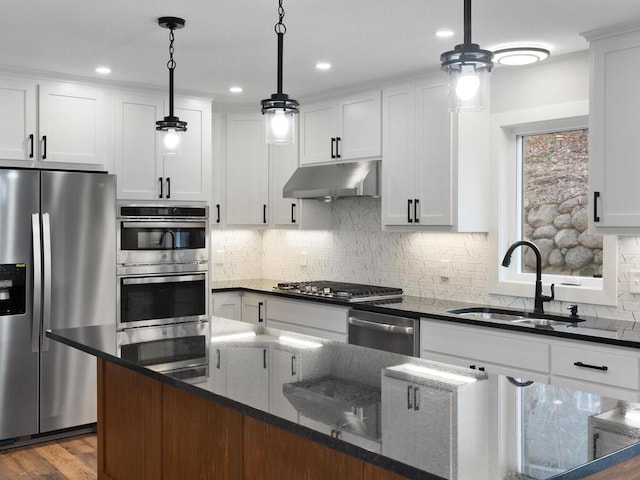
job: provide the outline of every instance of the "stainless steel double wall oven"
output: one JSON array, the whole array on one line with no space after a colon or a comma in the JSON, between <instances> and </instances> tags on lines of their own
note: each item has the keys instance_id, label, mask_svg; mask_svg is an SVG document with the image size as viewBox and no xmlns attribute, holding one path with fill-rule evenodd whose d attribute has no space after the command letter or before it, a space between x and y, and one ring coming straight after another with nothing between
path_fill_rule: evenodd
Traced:
<instances>
[{"instance_id":1,"label":"stainless steel double wall oven","mask_svg":"<svg viewBox=\"0 0 640 480\"><path fill-rule=\"evenodd\" d=\"M117 301L118 349L122 357L179 377L196 381L207 376L209 332L207 292L208 278L208 207L202 206L118 204L117 264Z\"/></svg>"}]
</instances>

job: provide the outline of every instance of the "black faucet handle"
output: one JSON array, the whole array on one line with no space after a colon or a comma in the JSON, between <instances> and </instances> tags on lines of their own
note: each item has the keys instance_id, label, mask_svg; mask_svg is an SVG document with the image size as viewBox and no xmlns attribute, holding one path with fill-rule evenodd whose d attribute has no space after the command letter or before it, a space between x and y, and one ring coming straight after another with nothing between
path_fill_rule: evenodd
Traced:
<instances>
[{"instance_id":1,"label":"black faucet handle","mask_svg":"<svg viewBox=\"0 0 640 480\"><path fill-rule=\"evenodd\" d=\"M555 299L555 284L551 284L550 288L551 290L551 295L549 296L545 295L541 295L541 298L543 302L546 302L551 301Z\"/></svg>"},{"instance_id":2,"label":"black faucet handle","mask_svg":"<svg viewBox=\"0 0 640 480\"><path fill-rule=\"evenodd\" d=\"M579 317L578 312L578 305L572 305L566 309L570 311L570 316L573 318L577 318Z\"/></svg>"}]
</instances>

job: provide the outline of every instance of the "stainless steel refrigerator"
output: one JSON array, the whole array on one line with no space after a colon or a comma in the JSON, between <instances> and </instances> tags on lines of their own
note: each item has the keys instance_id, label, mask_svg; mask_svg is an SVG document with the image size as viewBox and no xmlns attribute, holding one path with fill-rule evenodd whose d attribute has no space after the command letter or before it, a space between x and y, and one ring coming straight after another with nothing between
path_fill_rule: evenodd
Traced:
<instances>
[{"instance_id":1,"label":"stainless steel refrigerator","mask_svg":"<svg viewBox=\"0 0 640 480\"><path fill-rule=\"evenodd\" d=\"M96 422L96 358L46 338L44 332L48 329L115 323L115 276L116 194L115 177L109 174L23 169L0 169L0 441Z\"/></svg>"}]
</instances>

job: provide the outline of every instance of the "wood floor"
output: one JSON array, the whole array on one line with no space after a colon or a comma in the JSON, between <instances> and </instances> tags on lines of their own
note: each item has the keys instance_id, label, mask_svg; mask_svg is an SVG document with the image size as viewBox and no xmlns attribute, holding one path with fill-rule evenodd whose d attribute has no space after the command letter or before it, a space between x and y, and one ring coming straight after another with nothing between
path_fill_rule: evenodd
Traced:
<instances>
[{"instance_id":1,"label":"wood floor","mask_svg":"<svg viewBox=\"0 0 640 480\"><path fill-rule=\"evenodd\" d=\"M20 479L29 480L33 479L44 480L95 480L97 476L97 443L95 434L87 434L50 442L8 450L0 451L0 480L16 480Z\"/></svg>"}]
</instances>

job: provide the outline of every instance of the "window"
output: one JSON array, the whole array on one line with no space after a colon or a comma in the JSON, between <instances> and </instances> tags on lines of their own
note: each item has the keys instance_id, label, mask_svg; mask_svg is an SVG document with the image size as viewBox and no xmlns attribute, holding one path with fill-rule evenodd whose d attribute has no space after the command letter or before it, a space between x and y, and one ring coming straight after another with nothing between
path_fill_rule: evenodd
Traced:
<instances>
[{"instance_id":1,"label":"window","mask_svg":"<svg viewBox=\"0 0 640 480\"><path fill-rule=\"evenodd\" d=\"M519 222L522 239L533 241L540 249L542 260L542 273L572 277L599 278L603 277L602 262L603 236L588 232L588 129L582 129L557 131L516 136L521 185L519 203L521 207ZM536 266L535 254L529 249L522 249L519 259L519 267L522 272L534 273Z\"/></svg>"},{"instance_id":2,"label":"window","mask_svg":"<svg viewBox=\"0 0 640 480\"><path fill-rule=\"evenodd\" d=\"M549 284L555 284L555 298L560 301L609 305L617 305L617 237L593 235L587 229L589 208L588 197L588 121L585 104L567 104L567 106L528 111L507 112L494 115L492 142L494 178L498 179L495 213L498 227L491 232L491 256L495 263L489 271L490 293L532 298L534 294L535 268L535 256L530 248L522 247L514 252L512 265L508 268L500 267L501 261L508 247L515 241L527 239L537 244L542 252L543 293L550 294Z\"/></svg>"}]
</instances>

